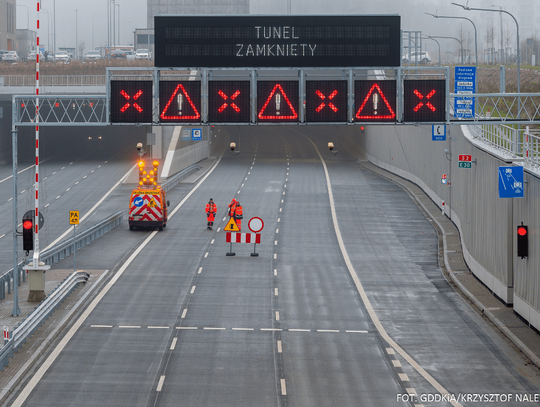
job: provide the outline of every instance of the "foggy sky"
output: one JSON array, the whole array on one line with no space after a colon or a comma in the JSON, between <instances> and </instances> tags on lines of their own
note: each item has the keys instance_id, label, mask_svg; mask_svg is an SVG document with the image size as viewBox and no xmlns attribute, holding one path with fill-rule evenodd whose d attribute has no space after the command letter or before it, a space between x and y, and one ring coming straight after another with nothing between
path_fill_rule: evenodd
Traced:
<instances>
[{"instance_id":1,"label":"foggy sky","mask_svg":"<svg viewBox=\"0 0 540 407\"><path fill-rule=\"evenodd\" d=\"M481 43L485 43L486 31L490 24L494 24L496 41L498 41L500 29L498 13L467 12L458 7L451 5L451 1L466 4L468 0L376 0L372 1L360 0L290 0L292 14L400 14L402 18L402 30L418 30L434 36L448 36L459 37L460 26L463 30L463 37L469 40L469 47L474 48L474 33L471 24L465 20L437 19L423 14L427 12L442 15L469 17L477 25L479 48ZM49 10L50 18L45 12L41 13L41 42L47 44L47 33L52 47L54 3L56 3L56 29L57 47L75 47L76 29L75 18L77 9L78 21L78 43L84 42L86 50L107 44L107 0L42 0L42 9ZM147 0L115 0L120 6L120 40L115 43L124 45L133 44L133 31L137 28L145 28L147 16ZM27 20L30 29L36 30L36 0L17 0L17 28L27 28ZM287 0L251 0L250 8L252 14L287 14ZM485 7L492 3L500 5L518 18L519 0L489 0L469 0L469 7ZM503 24L515 44L515 24L508 16L504 16ZM452 40L440 40L442 52L456 49L457 42ZM437 45L428 39L425 43L428 51L434 53ZM51 24L48 32L48 23L48 19Z\"/></svg>"}]
</instances>

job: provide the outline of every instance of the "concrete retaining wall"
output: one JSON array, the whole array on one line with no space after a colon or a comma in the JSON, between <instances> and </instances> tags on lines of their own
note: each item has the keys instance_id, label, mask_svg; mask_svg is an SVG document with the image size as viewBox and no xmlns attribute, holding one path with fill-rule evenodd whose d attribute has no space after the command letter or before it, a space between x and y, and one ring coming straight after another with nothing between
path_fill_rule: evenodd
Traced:
<instances>
[{"instance_id":1,"label":"concrete retaining wall","mask_svg":"<svg viewBox=\"0 0 540 407\"><path fill-rule=\"evenodd\" d=\"M513 304L516 312L540 330L540 212L538 204L540 200L540 175L525 170L525 198L504 199L498 198L498 166L511 166L495 153L474 140L466 126L449 126L450 133L445 142L431 141L431 126L370 126L358 143L368 160L377 165L416 183L440 206L445 202L445 212L459 228L465 258L472 272L503 301L509 305ZM529 227L529 257L525 259L517 258L516 237L516 227L522 222ZM478 161L469 169L458 168L458 154L469 154ZM441 184L442 174L447 174L449 185Z\"/></svg>"}]
</instances>

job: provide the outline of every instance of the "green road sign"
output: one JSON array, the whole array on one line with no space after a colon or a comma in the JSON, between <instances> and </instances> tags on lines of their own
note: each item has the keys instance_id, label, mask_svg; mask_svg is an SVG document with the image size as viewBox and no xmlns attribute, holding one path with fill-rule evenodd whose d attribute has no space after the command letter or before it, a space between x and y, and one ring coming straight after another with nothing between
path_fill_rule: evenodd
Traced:
<instances>
[{"instance_id":1,"label":"green road sign","mask_svg":"<svg viewBox=\"0 0 540 407\"><path fill-rule=\"evenodd\" d=\"M470 168L472 167L472 163L470 162L459 162L458 165L459 168Z\"/></svg>"}]
</instances>

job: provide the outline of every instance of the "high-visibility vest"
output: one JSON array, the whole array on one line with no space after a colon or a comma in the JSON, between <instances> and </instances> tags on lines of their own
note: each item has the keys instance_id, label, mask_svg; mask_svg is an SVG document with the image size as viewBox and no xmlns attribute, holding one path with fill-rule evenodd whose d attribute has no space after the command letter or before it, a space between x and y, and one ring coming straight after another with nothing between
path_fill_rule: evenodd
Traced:
<instances>
[{"instance_id":1,"label":"high-visibility vest","mask_svg":"<svg viewBox=\"0 0 540 407\"><path fill-rule=\"evenodd\" d=\"M235 211L234 216L235 214L235 219L242 219L243 217L243 209L241 205L237 205Z\"/></svg>"}]
</instances>

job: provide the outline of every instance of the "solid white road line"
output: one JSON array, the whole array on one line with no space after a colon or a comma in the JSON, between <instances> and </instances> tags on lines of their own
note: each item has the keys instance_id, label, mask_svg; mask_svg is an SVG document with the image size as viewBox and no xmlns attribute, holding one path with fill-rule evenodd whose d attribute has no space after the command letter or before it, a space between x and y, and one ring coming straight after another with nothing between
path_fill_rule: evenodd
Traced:
<instances>
[{"instance_id":1,"label":"solid white road line","mask_svg":"<svg viewBox=\"0 0 540 407\"><path fill-rule=\"evenodd\" d=\"M81 326L112 287L118 280L133 261L151 240L157 235L158 231L153 231L133 253L101 291L73 325L57 346L26 385L12 405L14 407L21 407L29 395L42 378L46 372ZM176 213L214 170L221 160L222 156L220 157L203 178L199 182L184 198L176 207L169 217L169 220ZM81 221L90 215L123 180L127 177L129 171L119 182L112 187L92 209L79 221ZM55 244L65 236L62 236L48 246L49 247ZM70 228L65 234L71 232Z\"/></svg>"},{"instance_id":2,"label":"solid white road line","mask_svg":"<svg viewBox=\"0 0 540 407\"><path fill-rule=\"evenodd\" d=\"M364 305L368 312L372 321L383 339L397 352L425 379L442 395L449 395L449 392L395 342L386 331L379 319L373 307L353 266L345 246L340 230L339 224L337 218L335 205L333 195L332 187L329 174L326 164L315 143L308 137L296 130L293 130L307 138L311 143L317 152L323 166L326 179L333 224L340 249L350 274L356 286ZM462 407L462 405L454 400L449 400L454 407Z\"/></svg>"},{"instance_id":3,"label":"solid white road line","mask_svg":"<svg viewBox=\"0 0 540 407\"><path fill-rule=\"evenodd\" d=\"M182 313L181 318L184 319L187 313L188 309L186 308L185 308Z\"/></svg>"},{"instance_id":4,"label":"solid white road line","mask_svg":"<svg viewBox=\"0 0 540 407\"><path fill-rule=\"evenodd\" d=\"M174 350L175 349L178 338L174 337L176 338L173 338L172 345L171 343L170 350Z\"/></svg>"},{"instance_id":5,"label":"solid white road line","mask_svg":"<svg viewBox=\"0 0 540 407\"><path fill-rule=\"evenodd\" d=\"M163 374L160 378L159 382L158 383L156 391L159 392L161 392L165 378L165 377Z\"/></svg>"}]
</instances>

